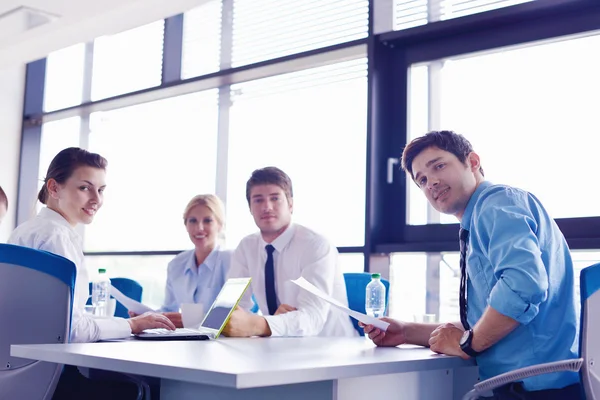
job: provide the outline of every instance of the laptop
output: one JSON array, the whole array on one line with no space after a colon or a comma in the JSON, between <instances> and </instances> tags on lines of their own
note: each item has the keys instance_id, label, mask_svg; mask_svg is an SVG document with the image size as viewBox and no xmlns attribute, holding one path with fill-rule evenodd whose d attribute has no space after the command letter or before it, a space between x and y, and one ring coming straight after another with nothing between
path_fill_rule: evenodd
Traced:
<instances>
[{"instance_id":1,"label":"laptop","mask_svg":"<svg viewBox=\"0 0 600 400\"><path fill-rule=\"evenodd\" d=\"M147 329L140 333L134 335L137 339L146 340L208 340L217 339L229 320L231 314L238 304L251 282L251 278L231 278L226 281L198 329L182 328L178 328L173 331L161 328L155 329Z\"/></svg>"}]
</instances>

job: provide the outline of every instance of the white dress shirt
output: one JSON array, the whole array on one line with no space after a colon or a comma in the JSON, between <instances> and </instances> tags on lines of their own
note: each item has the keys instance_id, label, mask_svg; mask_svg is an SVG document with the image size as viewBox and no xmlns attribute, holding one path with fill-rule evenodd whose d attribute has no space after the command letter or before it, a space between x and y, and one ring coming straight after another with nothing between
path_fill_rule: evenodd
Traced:
<instances>
[{"instance_id":1,"label":"white dress shirt","mask_svg":"<svg viewBox=\"0 0 600 400\"><path fill-rule=\"evenodd\" d=\"M123 338L130 336L131 330L129 323L124 318L96 318L84 312L86 303L89 296L89 276L84 264L84 257L81 237L61 215L45 206L36 217L18 226L10 236L8 243L40 250L44 250L64 257L72 261L76 266L76 278L72 311L70 342L94 342L100 340Z\"/></svg>"},{"instance_id":2,"label":"white dress shirt","mask_svg":"<svg viewBox=\"0 0 600 400\"><path fill-rule=\"evenodd\" d=\"M328 303L291 282L301 276L314 285L343 304L348 305L344 278L337 262L338 251L326 238L303 226L292 224L276 239L271 243L275 249L274 254L274 269L277 304L289 304L298 310L274 316L269 315L266 296L265 283L266 243L259 232L245 237L234 252L232 258L229 277L252 277L251 290L247 290L239 306L248 310L253 306L251 295L253 294L271 330L272 336L358 336L348 316L332 307Z\"/></svg>"}]
</instances>

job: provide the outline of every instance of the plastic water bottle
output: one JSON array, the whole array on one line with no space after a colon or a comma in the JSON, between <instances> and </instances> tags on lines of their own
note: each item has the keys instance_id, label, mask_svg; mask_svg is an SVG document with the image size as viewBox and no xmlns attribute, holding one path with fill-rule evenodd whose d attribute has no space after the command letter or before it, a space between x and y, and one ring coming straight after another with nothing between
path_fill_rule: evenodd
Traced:
<instances>
[{"instance_id":1,"label":"plastic water bottle","mask_svg":"<svg viewBox=\"0 0 600 400\"><path fill-rule=\"evenodd\" d=\"M365 307L367 315L377 318L382 317L385 311L385 307L386 289L384 285L381 281L381 275L378 273L374 273L371 275L372 279L371 281L366 287L366 302Z\"/></svg>"},{"instance_id":2,"label":"plastic water bottle","mask_svg":"<svg viewBox=\"0 0 600 400\"><path fill-rule=\"evenodd\" d=\"M107 277L105 269L99 269L97 277L94 279L92 287L92 303L94 307L94 314L97 316L108 316L108 311L110 295L110 279Z\"/></svg>"}]
</instances>

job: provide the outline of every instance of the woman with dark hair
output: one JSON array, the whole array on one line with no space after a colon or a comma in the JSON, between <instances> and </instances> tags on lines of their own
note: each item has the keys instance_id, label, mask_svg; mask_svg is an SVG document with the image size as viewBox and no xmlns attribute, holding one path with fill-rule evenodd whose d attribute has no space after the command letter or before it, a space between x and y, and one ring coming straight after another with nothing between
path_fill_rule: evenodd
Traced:
<instances>
[{"instance_id":1,"label":"woman with dark hair","mask_svg":"<svg viewBox=\"0 0 600 400\"><path fill-rule=\"evenodd\" d=\"M82 239L75 229L78 224L90 224L103 203L107 162L103 157L80 148L71 147L63 150L57 154L50 164L44 183L38 195L38 200L45 205L36 217L22 224L15 229L9 239L9 243L46 251L62 256L74 262L77 268L72 315L70 342L94 342L100 340L124 338L150 328L176 329L173 323L166 317L158 313L147 313L130 319L116 318L98 318L84 313L85 305L89 295L89 279L84 263Z\"/></svg>"}]
</instances>

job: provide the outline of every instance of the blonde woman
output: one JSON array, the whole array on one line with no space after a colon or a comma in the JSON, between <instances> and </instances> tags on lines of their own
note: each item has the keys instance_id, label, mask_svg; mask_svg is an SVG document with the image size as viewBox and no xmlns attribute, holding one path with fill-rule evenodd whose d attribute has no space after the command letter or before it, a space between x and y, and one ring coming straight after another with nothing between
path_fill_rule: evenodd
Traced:
<instances>
[{"instance_id":1,"label":"blonde woman","mask_svg":"<svg viewBox=\"0 0 600 400\"><path fill-rule=\"evenodd\" d=\"M217 196L210 194L204 194L193 197L186 207L183 216L184 224L194 248L178 254L168 265L167 279L164 304L161 309L178 327L182 327L181 318L179 310L182 303L200 303L204 305L205 312L211 306L226 280L230 265L231 251L220 249L219 243L223 236L225 222L223 204Z\"/></svg>"}]
</instances>

